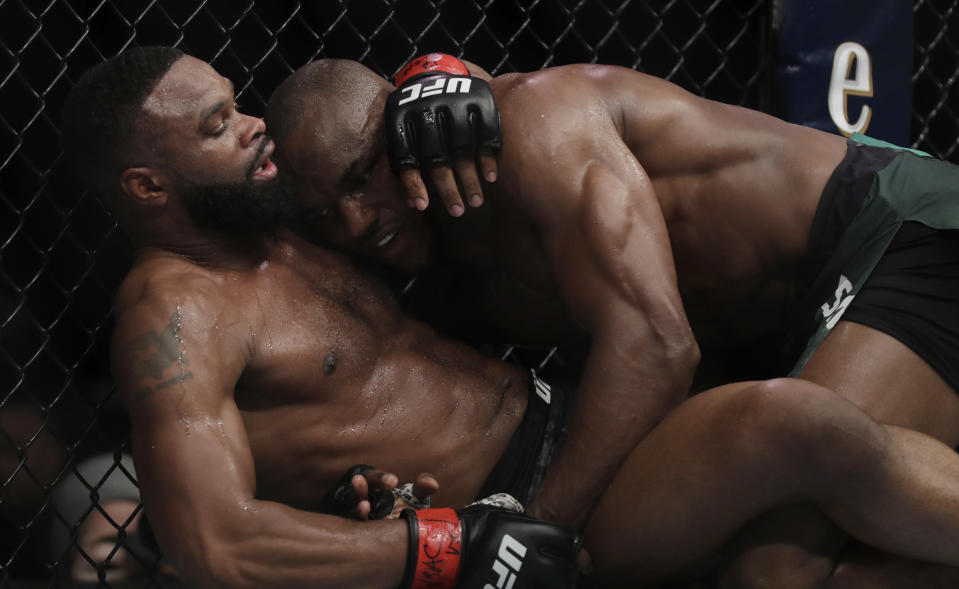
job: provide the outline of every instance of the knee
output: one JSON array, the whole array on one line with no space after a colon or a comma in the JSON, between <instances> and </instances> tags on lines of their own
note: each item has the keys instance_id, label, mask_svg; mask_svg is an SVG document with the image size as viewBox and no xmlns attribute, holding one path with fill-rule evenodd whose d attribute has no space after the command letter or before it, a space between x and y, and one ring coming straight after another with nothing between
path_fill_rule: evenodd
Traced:
<instances>
[{"instance_id":1,"label":"knee","mask_svg":"<svg viewBox=\"0 0 959 589\"><path fill-rule=\"evenodd\" d=\"M779 378L755 383L741 391L733 405L734 421L731 425L738 428L736 440L752 448L761 447L785 460L812 467L836 466L837 462L846 458L856 459L855 448L871 446L860 442L877 439L883 433L877 424L853 405L830 390L810 382L798 379ZM843 452L837 453L836 448L844 448Z\"/></svg>"},{"instance_id":2,"label":"knee","mask_svg":"<svg viewBox=\"0 0 959 589\"><path fill-rule=\"evenodd\" d=\"M760 441L774 442L809 433L820 427L819 417L830 408L835 395L826 389L807 381L788 378L777 378L753 383L736 393L735 397L727 406L728 415L723 416L728 425Z\"/></svg>"}]
</instances>

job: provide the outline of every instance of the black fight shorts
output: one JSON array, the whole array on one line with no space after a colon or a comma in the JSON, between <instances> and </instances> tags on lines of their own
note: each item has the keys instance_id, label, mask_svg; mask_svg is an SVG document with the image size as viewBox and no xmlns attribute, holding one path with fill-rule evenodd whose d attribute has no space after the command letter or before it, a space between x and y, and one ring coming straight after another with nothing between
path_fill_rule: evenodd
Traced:
<instances>
[{"instance_id":1,"label":"black fight shorts","mask_svg":"<svg viewBox=\"0 0 959 589\"><path fill-rule=\"evenodd\" d=\"M479 493L479 498L502 492L509 493L527 507L541 484L550 465L558 454L565 438L571 407L572 395L567 394L558 387L549 385L532 373L530 383L528 407L522 420L499 461L494 467Z\"/></svg>"}]
</instances>

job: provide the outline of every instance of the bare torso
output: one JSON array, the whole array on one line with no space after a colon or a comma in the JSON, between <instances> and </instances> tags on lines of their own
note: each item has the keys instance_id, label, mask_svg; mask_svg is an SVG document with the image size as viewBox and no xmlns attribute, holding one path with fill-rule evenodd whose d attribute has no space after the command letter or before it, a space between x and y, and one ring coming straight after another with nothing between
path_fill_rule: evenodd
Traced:
<instances>
[{"instance_id":1,"label":"bare torso","mask_svg":"<svg viewBox=\"0 0 959 589\"><path fill-rule=\"evenodd\" d=\"M256 268L230 271L203 268L177 257L161 256L142 263L131 273L123 292L135 292L151 274L151 288L187 288L198 281L202 286L184 297L200 296L220 310L213 327L213 339L230 338L248 353L234 396L244 423L255 463L258 498L275 500L303 508L315 507L327 489L354 463L386 466L408 481L422 471L433 472L443 484L436 501L456 505L470 501L503 451L525 410L527 375L514 367L487 360L468 347L439 337L432 329L401 316L395 301L382 285L359 272L343 258L291 237L270 246L264 260ZM191 424L187 418L183 424L185 435L202 424Z\"/></svg>"},{"instance_id":2,"label":"bare torso","mask_svg":"<svg viewBox=\"0 0 959 589\"><path fill-rule=\"evenodd\" d=\"M701 345L752 339L777 324L791 298L798 263L804 253L815 209L829 176L846 152L844 138L790 124L758 112L697 98L664 81L629 70L596 66L567 66L529 74L513 74L497 77L492 83L502 113L504 146L500 159L499 181L486 189L497 219L534 216L538 213L525 195L546 191L560 169L587 169L596 161L623 160L627 149L650 180L665 221L684 307ZM534 274L515 274L518 268L547 267L541 247L531 246L529 228L516 220L495 230L500 243L490 253L505 252L497 264L505 275L529 284ZM546 271L534 297L524 304L521 287L486 305L534 315L543 307L539 299L553 289ZM583 145L580 150L564 150L569 145Z\"/></svg>"}]
</instances>

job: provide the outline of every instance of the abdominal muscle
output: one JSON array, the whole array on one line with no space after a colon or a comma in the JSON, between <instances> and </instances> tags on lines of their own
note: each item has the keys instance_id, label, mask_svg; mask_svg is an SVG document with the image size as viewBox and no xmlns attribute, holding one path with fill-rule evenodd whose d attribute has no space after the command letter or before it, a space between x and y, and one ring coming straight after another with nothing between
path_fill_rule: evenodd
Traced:
<instances>
[{"instance_id":1,"label":"abdominal muscle","mask_svg":"<svg viewBox=\"0 0 959 589\"><path fill-rule=\"evenodd\" d=\"M303 508L313 507L348 468L360 462L398 474L401 482L410 481L421 472L431 472L440 483L440 490L434 497L434 505L462 506L471 501L499 458L525 412L528 375L517 367L491 361L464 345L443 339L423 324L403 320L393 336L378 342L375 358L354 349L343 352L332 374L322 374L323 361L316 361L309 394L270 394L273 403L242 411L257 469L258 497L279 500Z\"/></svg>"}]
</instances>

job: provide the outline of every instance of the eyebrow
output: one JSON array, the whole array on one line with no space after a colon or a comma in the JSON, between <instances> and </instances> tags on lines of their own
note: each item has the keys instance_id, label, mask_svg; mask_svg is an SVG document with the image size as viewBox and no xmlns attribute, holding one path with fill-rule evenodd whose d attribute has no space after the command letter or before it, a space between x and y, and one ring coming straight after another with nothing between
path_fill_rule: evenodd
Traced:
<instances>
[{"instance_id":1,"label":"eyebrow","mask_svg":"<svg viewBox=\"0 0 959 589\"><path fill-rule=\"evenodd\" d=\"M380 159L380 152L376 152L370 157L366 154L352 161L345 171L337 181L336 186L341 190L350 188L357 182L362 174L368 172L373 169Z\"/></svg>"},{"instance_id":2,"label":"eyebrow","mask_svg":"<svg viewBox=\"0 0 959 589\"><path fill-rule=\"evenodd\" d=\"M350 164L337 181L336 184L337 188L341 190L350 187L355 181L358 176L363 164L363 158L358 158L350 163Z\"/></svg>"},{"instance_id":3,"label":"eyebrow","mask_svg":"<svg viewBox=\"0 0 959 589\"><path fill-rule=\"evenodd\" d=\"M209 119L211 117L232 102L228 99L222 99L203 110L200 116L198 128L202 130ZM226 79L230 86L231 95L235 95L235 86L231 80Z\"/></svg>"}]
</instances>

